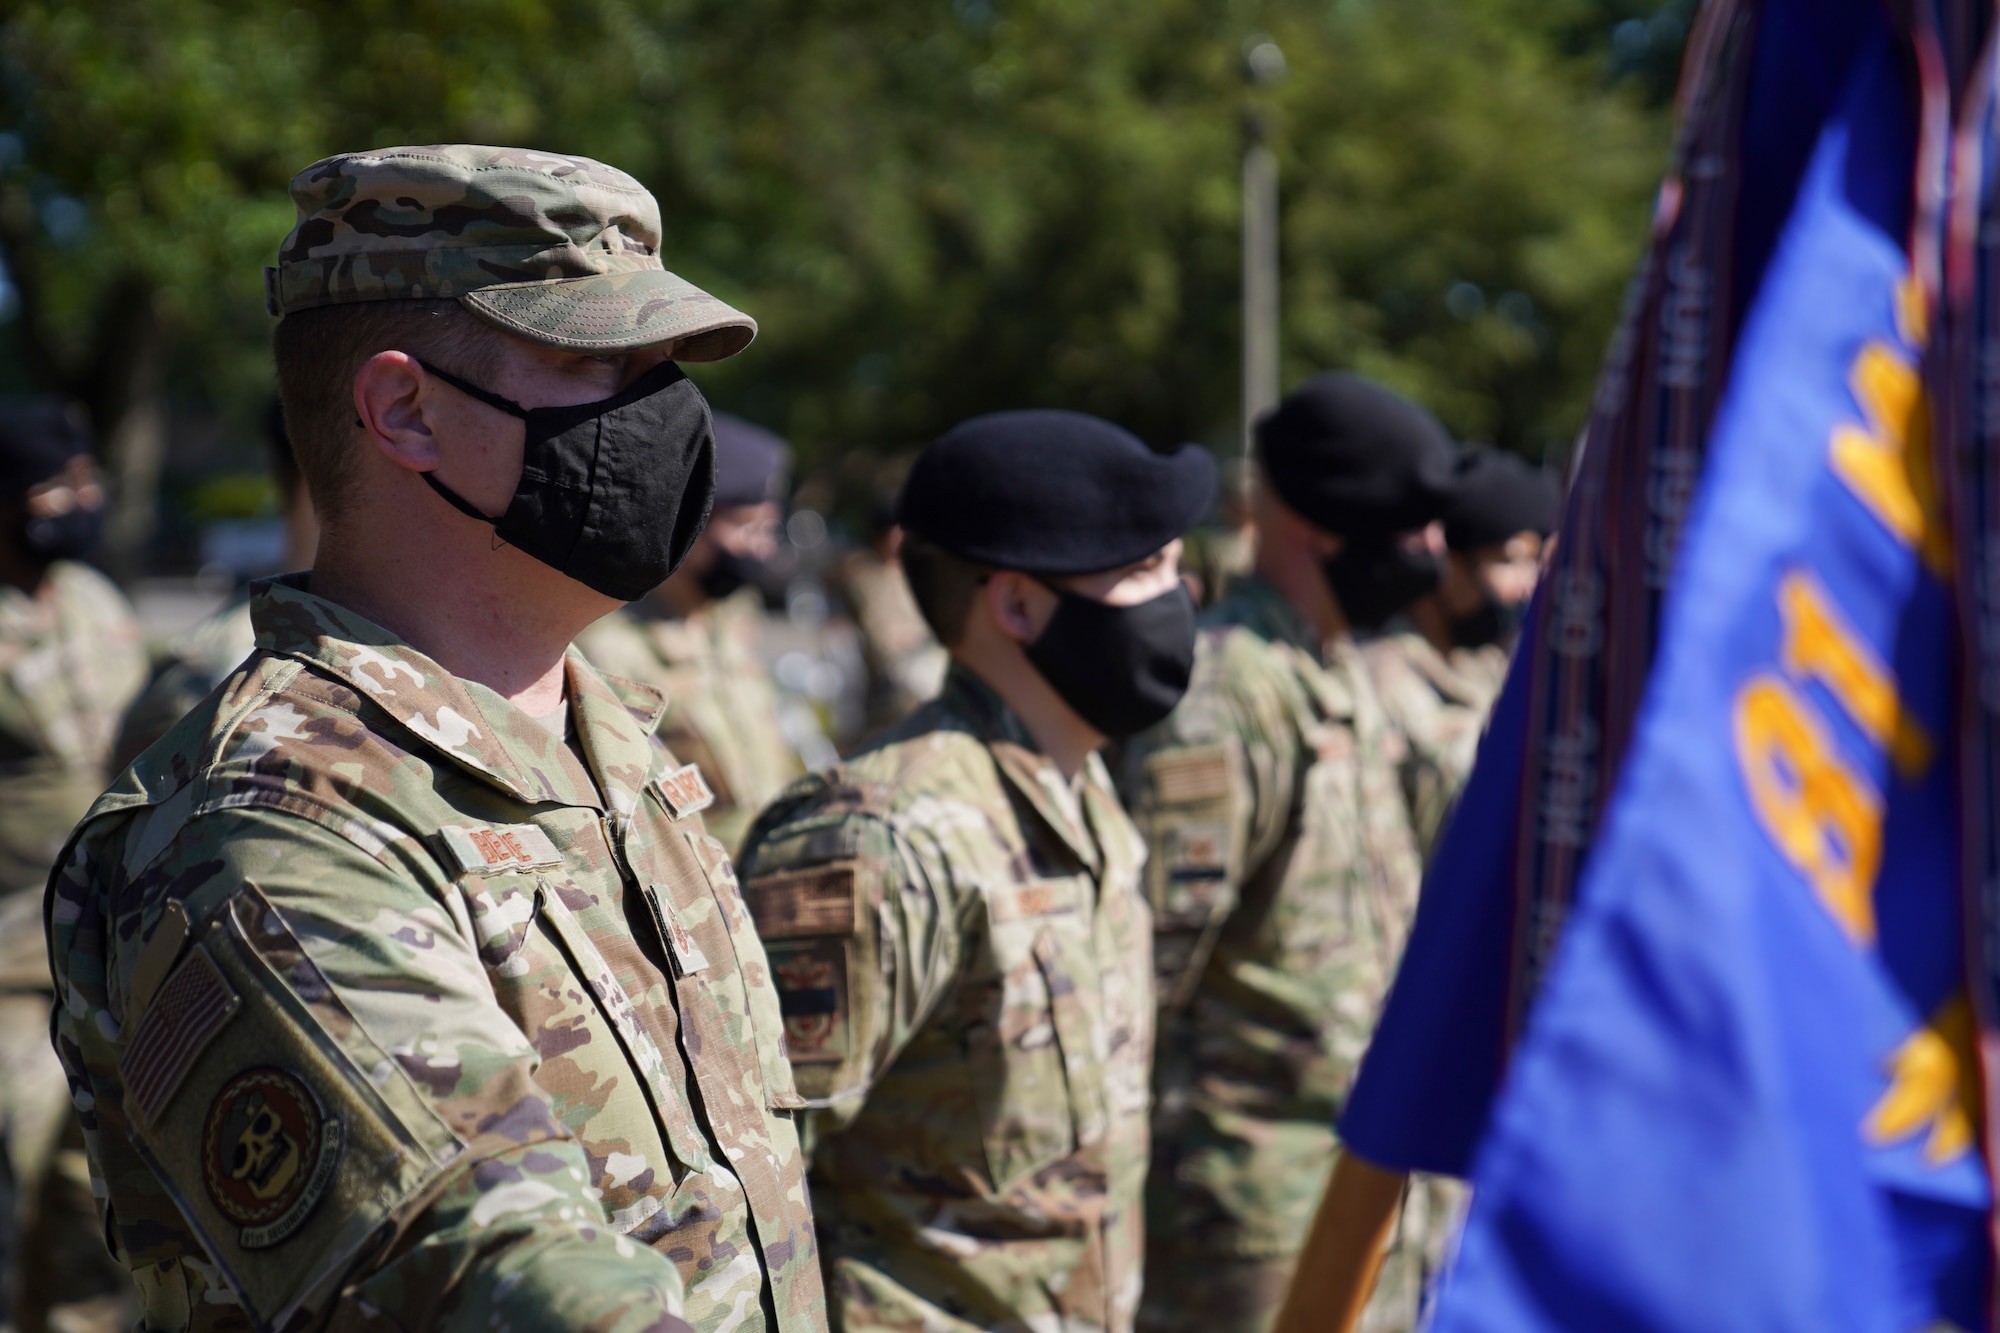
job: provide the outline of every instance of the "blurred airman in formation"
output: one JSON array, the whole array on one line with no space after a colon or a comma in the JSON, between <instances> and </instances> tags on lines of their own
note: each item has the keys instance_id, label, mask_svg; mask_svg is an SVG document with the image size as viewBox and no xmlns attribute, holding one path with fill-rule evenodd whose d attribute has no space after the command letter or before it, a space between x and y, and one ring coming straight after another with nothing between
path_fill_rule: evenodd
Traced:
<instances>
[{"instance_id":1,"label":"blurred airman in formation","mask_svg":"<svg viewBox=\"0 0 2000 1333\"><path fill-rule=\"evenodd\" d=\"M1511 648L1540 572L1544 544L1554 529L1559 494L1553 478L1514 455L1475 447L1461 454L1444 500L1442 527L1446 550L1436 586L1363 647L1371 677L1395 727L1409 742L1399 766L1404 792L1427 861L1455 797L1469 775L1484 722L1503 684Z\"/></svg>"},{"instance_id":2,"label":"blurred airman in formation","mask_svg":"<svg viewBox=\"0 0 2000 1333\"><path fill-rule=\"evenodd\" d=\"M188 713L250 655L256 644L249 596L243 595L173 638L147 685L123 718L113 756L112 771L121 770ZM265 417L265 440L270 477L279 500L284 537L283 568L290 570L310 568L318 539L318 523L308 488L286 435L281 406L274 401Z\"/></svg>"},{"instance_id":3,"label":"blurred airman in formation","mask_svg":"<svg viewBox=\"0 0 2000 1333\"><path fill-rule=\"evenodd\" d=\"M1339 1149L1333 1126L1400 954L1426 849L1456 798L1553 518L1550 484L1508 455L1457 449L1429 413L1356 375L1318 376L1258 424L1256 465L1227 475L1220 524L1186 557L1183 540L1218 508L1217 467L1197 446L1159 453L1110 423L1072 412L1012 411L967 420L925 448L837 579L866 645L871 741L812 776L765 665L764 574L784 527L790 449L771 433L710 409L677 366L741 351L755 323L664 269L657 205L631 177L586 158L442 145L337 156L294 180L299 222L268 278L285 415L272 436L299 575L270 581L181 639L136 706L145 663L128 609L75 554L101 496L79 440L42 425L1 431L0 652L0 835L9 914L39 914L46 879L51 980L36 929L6 975L6 1128L16 1190L39 1199L62 1124L86 1143L103 1229L154 1330L359 1325L544 1329L1264 1331ZM1452 1200L1422 1180L1413 1187L1366 1328L1413 1328ZM78 1291L118 1299L109 1267Z\"/></svg>"},{"instance_id":4,"label":"blurred airman in formation","mask_svg":"<svg viewBox=\"0 0 2000 1333\"><path fill-rule=\"evenodd\" d=\"M895 492L875 494L866 521L866 540L843 558L839 568L839 586L859 631L867 678L863 728L868 736L894 724L940 691L950 660L919 611L903 572L900 555L907 535L898 517Z\"/></svg>"},{"instance_id":5,"label":"blurred airman in formation","mask_svg":"<svg viewBox=\"0 0 2000 1333\"><path fill-rule=\"evenodd\" d=\"M21 1328L115 1328L131 1323L129 1284L103 1250L78 1123L48 1033L54 990L41 926L44 887L65 839L109 778L108 762L121 717L146 678L147 662L140 629L122 592L88 564L102 527L106 495L81 417L57 403L36 402L0 409L0 1131L5 1133L6 1202L5 1319Z\"/></svg>"}]
</instances>

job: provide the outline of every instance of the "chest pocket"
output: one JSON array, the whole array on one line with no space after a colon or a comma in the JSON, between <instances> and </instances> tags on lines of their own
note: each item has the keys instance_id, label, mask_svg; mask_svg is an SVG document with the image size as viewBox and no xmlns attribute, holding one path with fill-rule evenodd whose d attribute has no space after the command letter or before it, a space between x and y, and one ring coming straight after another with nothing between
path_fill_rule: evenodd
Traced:
<instances>
[{"instance_id":1,"label":"chest pocket","mask_svg":"<svg viewBox=\"0 0 2000 1333\"><path fill-rule=\"evenodd\" d=\"M1368 841L1355 734L1348 726L1326 721L1306 735L1318 754L1303 778L1299 837L1268 930L1276 933L1299 976L1312 976L1324 968L1349 969L1362 962L1388 967L1388 937L1395 931L1394 907Z\"/></svg>"},{"instance_id":2,"label":"chest pocket","mask_svg":"<svg viewBox=\"0 0 2000 1333\"><path fill-rule=\"evenodd\" d=\"M1145 895L1154 915L1157 992L1163 1009L1178 1010L1191 998L1224 923L1237 904L1242 850L1234 845L1232 793L1243 784L1233 783L1228 752L1221 744L1169 747L1146 757L1145 830L1148 852L1144 874Z\"/></svg>"},{"instance_id":3,"label":"chest pocket","mask_svg":"<svg viewBox=\"0 0 2000 1333\"><path fill-rule=\"evenodd\" d=\"M987 891L991 973L968 982L960 991L968 1067L993 1184L997 1190L1061 1158L1103 1141L1107 1127L1104 1026L1096 1014L1101 981L1093 936L1093 886L1086 876L1004 885Z\"/></svg>"},{"instance_id":4,"label":"chest pocket","mask_svg":"<svg viewBox=\"0 0 2000 1333\"><path fill-rule=\"evenodd\" d=\"M466 875L459 881L479 953L499 1003L543 1057L535 1077L561 1120L603 1167L594 1183L614 1224L625 1232L652 1215L706 1153L683 1096L677 1092L665 1055L632 999L575 913L589 908L590 897L560 872Z\"/></svg>"}]
</instances>

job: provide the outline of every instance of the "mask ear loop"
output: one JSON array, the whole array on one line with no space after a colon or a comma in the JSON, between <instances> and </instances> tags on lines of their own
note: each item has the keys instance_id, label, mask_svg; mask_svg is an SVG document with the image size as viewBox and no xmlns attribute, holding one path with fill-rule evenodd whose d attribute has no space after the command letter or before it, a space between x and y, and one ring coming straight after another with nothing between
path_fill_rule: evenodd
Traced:
<instances>
[{"instance_id":1,"label":"mask ear loop","mask_svg":"<svg viewBox=\"0 0 2000 1333\"><path fill-rule=\"evenodd\" d=\"M519 419L526 420L529 412L518 404L431 364L422 358L411 355L413 359L429 373L462 393ZM425 471L418 474L432 490L458 511L494 529L490 549L498 551L509 544L497 534L498 518L487 515L435 477L434 471Z\"/></svg>"}]
</instances>

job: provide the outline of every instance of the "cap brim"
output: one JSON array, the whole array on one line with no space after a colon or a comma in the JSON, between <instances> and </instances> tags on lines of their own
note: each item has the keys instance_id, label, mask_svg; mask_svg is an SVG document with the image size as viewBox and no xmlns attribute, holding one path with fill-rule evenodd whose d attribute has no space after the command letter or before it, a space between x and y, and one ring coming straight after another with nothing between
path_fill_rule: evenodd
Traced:
<instances>
[{"instance_id":1,"label":"cap brim","mask_svg":"<svg viewBox=\"0 0 2000 1333\"><path fill-rule=\"evenodd\" d=\"M721 360L742 351L754 338L758 327L753 319L671 272L649 269L555 281L534 281L490 286L459 296L460 303L488 321L531 341L567 350L594 352L626 351L678 341L675 360L689 362Z\"/></svg>"}]
</instances>

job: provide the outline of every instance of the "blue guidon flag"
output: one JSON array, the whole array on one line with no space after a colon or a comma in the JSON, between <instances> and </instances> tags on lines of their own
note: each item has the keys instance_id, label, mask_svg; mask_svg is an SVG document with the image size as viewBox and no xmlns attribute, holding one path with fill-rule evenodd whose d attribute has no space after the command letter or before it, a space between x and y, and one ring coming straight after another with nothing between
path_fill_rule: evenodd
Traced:
<instances>
[{"instance_id":1,"label":"blue guidon flag","mask_svg":"<svg viewBox=\"0 0 2000 1333\"><path fill-rule=\"evenodd\" d=\"M1431 1327L1438 1331L1995 1329L1991 1154L2000 957L2000 218L1991 5L1856 0L1708 3L1691 38L1676 162L1574 478L1566 523L1471 782L1429 878L1403 969L1340 1126L1357 1154L1394 1169L1473 1175L1473 1204Z\"/></svg>"}]
</instances>

